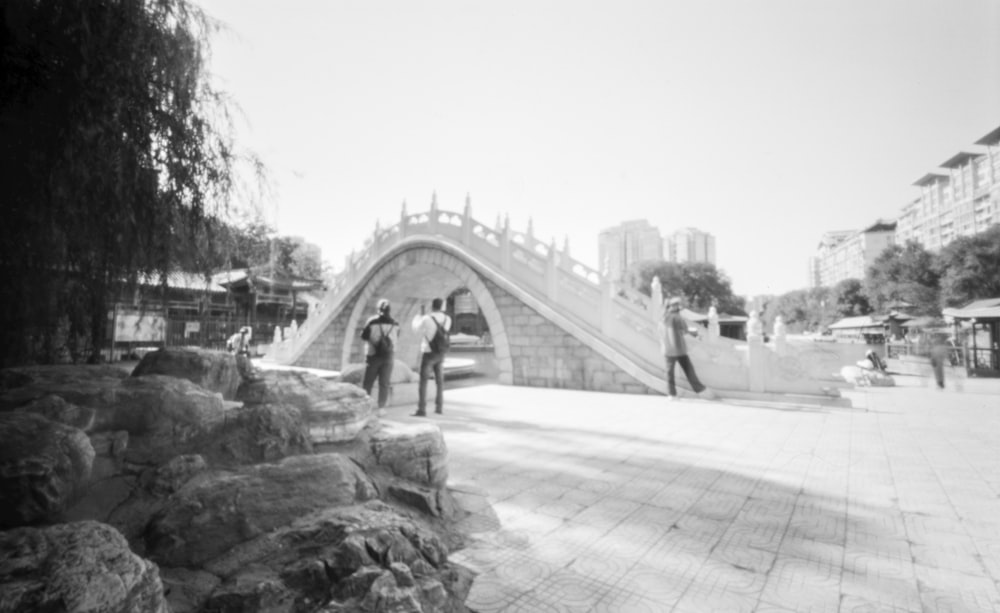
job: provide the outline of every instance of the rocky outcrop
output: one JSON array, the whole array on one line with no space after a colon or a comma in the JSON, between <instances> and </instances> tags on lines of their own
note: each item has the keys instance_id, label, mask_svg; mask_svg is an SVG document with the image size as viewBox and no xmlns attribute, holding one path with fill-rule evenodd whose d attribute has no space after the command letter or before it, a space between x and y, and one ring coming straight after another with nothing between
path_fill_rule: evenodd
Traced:
<instances>
[{"instance_id":1,"label":"rocky outcrop","mask_svg":"<svg viewBox=\"0 0 1000 613\"><path fill-rule=\"evenodd\" d=\"M0 528L6 528L55 521L78 494L90 475L94 454L89 438L79 429L54 422L34 413L10 412L0 414L0 490Z\"/></svg>"},{"instance_id":2,"label":"rocky outcrop","mask_svg":"<svg viewBox=\"0 0 1000 613\"><path fill-rule=\"evenodd\" d=\"M236 471L213 471L202 473L182 487L150 521L145 538L147 553L156 561L169 566L195 567L215 558L238 544L292 522L298 517L323 508L349 505L374 498L378 493L372 482L359 467L341 454L316 454L288 458L275 464L264 464L242 468Z\"/></svg>"},{"instance_id":3,"label":"rocky outcrop","mask_svg":"<svg viewBox=\"0 0 1000 613\"><path fill-rule=\"evenodd\" d=\"M454 504L447 488L447 451L440 428L430 423L406 425L378 420L371 400L358 386L298 372L248 372L232 402L192 381L197 378L138 373L131 377L106 367L0 370L0 468L0 495L19 494L0 502L7 526L71 520L52 536L18 537L36 541L89 542L92 533L114 532L108 547L127 541L132 551L118 556L124 564L140 565L127 579L116 578L117 568L108 564L78 581L106 582L126 596L121 606L105 598L99 585L95 592L98 611L163 610L163 596L176 613L235 611L436 611L462 613L472 576L447 562L447 550L462 540L454 525ZM0 612L6 611L8 583L23 610L62 610L37 589L34 571L4 573L5 554L0 552ZM162 565L163 589L154 579L157 566L134 556L145 556ZM21 443L9 446L5 423ZM25 500L46 503L22 513ZM109 557L94 547L97 564Z\"/></svg>"},{"instance_id":4,"label":"rocky outcrop","mask_svg":"<svg viewBox=\"0 0 1000 613\"><path fill-rule=\"evenodd\" d=\"M293 371L268 371L253 380L243 382L236 398L249 406L264 404L277 404L294 406L300 410L306 428L313 443L333 443L353 440L361 430L375 419L373 402L361 388L351 384L330 381L308 373Z\"/></svg>"},{"instance_id":5,"label":"rocky outcrop","mask_svg":"<svg viewBox=\"0 0 1000 613\"><path fill-rule=\"evenodd\" d=\"M227 465L239 465L278 460L294 455L313 453L313 446L300 409L293 406L280 404L264 404L241 407L231 412L225 425L202 450L216 464Z\"/></svg>"},{"instance_id":6,"label":"rocky outcrop","mask_svg":"<svg viewBox=\"0 0 1000 613\"><path fill-rule=\"evenodd\" d=\"M0 532L0 611L74 611L100 613L169 613L156 565L132 553L122 535L109 526L94 521L87 521L40 528L26 527Z\"/></svg>"},{"instance_id":7,"label":"rocky outcrop","mask_svg":"<svg viewBox=\"0 0 1000 613\"><path fill-rule=\"evenodd\" d=\"M220 393L227 400L234 400L241 381L241 377L237 367L236 356L227 353L196 348L163 348L144 355L133 371L131 376L154 375L166 375L186 379L208 391Z\"/></svg>"},{"instance_id":8,"label":"rocky outcrop","mask_svg":"<svg viewBox=\"0 0 1000 613\"><path fill-rule=\"evenodd\" d=\"M472 577L468 571L448 563L446 545L429 529L400 515L384 503L375 501L362 505L321 510L234 549L207 565L208 570L224 579L207 600L208 611L313 611L318 603L329 603L324 611L463 611Z\"/></svg>"}]
</instances>

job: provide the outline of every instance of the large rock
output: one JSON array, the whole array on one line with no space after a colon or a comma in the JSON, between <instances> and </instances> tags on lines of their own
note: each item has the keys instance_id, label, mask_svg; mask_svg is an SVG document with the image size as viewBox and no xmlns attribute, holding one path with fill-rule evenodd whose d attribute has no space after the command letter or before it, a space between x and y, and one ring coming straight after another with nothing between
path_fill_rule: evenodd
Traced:
<instances>
[{"instance_id":1,"label":"large rock","mask_svg":"<svg viewBox=\"0 0 1000 613\"><path fill-rule=\"evenodd\" d=\"M446 484L448 475L447 460L447 450L442 432L436 424L428 423L405 423L390 421L382 421L378 429L373 432L370 439L371 448L378 464L388 469L395 475L401 478L432 487L440 488Z\"/></svg>"},{"instance_id":2,"label":"large rock","mask_svg":"<svg viewBox=\"0 0 1000 613\"><path fill-rule=\"evenodd\" d=\"M65 401L62 397L53 394L49 394L30 401L16 409L17 411L35 413L53 421L77 428L85 432L90 432L95 425L96 411L88 407L82 407Z\"/></svg>"},{"instance_id":3,"label":"large rock","mask_svg":"<svg viewBox=\"0 0 1000 613\"><path fill-rule=\"evenodd\" d=\"M34 413L9 412L0 414L0 529L56 520L79 492L89 477L95 453L87 435L78 429L51 421Z\"/></svg>"},{"instance_id":4,"label":"large rock","mask_svg":"<svg viewBox=\"0 0 1000 613\"><path fill-rule=\"evenodd\" d=\"M300 410L294 406L263 404L243 407L233 410L225 426L212 439L211 443L203 448L203 452L216 464L237 465L274 461L293 455L312 453L313 449L311 440Z\"/></svg>"},{"instance_id":5,"label":"large rock","mask_svg":"<svg viewBox=\"0 0 1000 613\"><path fill-rule=\"evenodd\" d=\"M377 500L363 505L320 510L293 523L237 547L208 565L208 570L225 579L207 600L207 610L257 612L277 610L312 611L325 603L328 611L447 611L457 613L466 611L464 603L471 585L471 573L448 562L446 546L436 534Z\"/></svg>"},{"instance_id":6,"label":"large rock","mask_svg":"<svg viewBox=\"0 0 1000 613\"><path fill-rule=\"evenodd\" d=\"M169 566L193 567L217 557L236 545L282 526L292 523L296 518L319 509L352 504L377 497L377 491L371 480L349 459L339 454L316 454L290 457L278 463L245 467L236 471L211 471L200 474L182 487L150 521L145 539L148 554L155 560Z\"/></svg>"},{"instance_id":7,"label":"large rock","mask_svg":"<svg viewBox=\"0 0 1000 613\"><path fill-rule=\"evenodd\" d=\"M20 528L0 533L0 612L27 612L31 611L97 613L168 613L156 565L133 554L121 534L109 526L94 521L88 521L41 528Z\"/></svg>"},{"instance_id":8,"label":"large rock","mask_svg":"<svg viewBox=\"0 0 1000 613\"><path fill-rule=\"evenodd\" d=\"M58 366L37 366L10 368L0 371L0 411L13 409L48 395L55 395L70 403L93 407L102 406L101 398L107 399L106 390L116 387L129 374L122 369L105 365L62 365Z\"/></svg>"},{"instance_id":9,"label":"large rock","mask_svg":"<svg viewBox=\"0 0 1000 613\"><path fill-rule=\"evenodd\" d=\"M234 399L241 381L241 377L238 371L236 357L228 352L216 351L197 348L163 348L144 355L133 371L132 376L159 374L186 379L207 390L220 393L228 400Z\"/></svg>"},{"instance_id":10,"label":"large rock","mask_svg":"<svg viewBox=\"0 0 1000 613\"><path fill-rule=\"evenodd\" d=\"M312 374L295 371L265 371L256 380L244 381L236 397L247 405L272 404L282 404L294 406L300 410L312 443L333 443L353 440L363 428L375 419L374 404L363 389L351 384L329 381Z\"/></svg>"}]
</instances>

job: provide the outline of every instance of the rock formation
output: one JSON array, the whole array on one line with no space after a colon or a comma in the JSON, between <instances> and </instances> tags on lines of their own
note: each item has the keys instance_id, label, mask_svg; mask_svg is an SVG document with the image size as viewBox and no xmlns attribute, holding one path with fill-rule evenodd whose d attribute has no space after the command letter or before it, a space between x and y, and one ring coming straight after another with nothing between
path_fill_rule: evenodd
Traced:
<instances>
[{"instance_id":1,"label":"rock formation","mask_svg":"<svg viewBox=\"0 0 1000 613\"><path fill-rule=\"evenodd\" d=\"M232 356L203 351L173 350L148 354L132 374L107 367L33 367L0 371L0 527L0 594L0 611L292 611L434 611L462 613L472 574L448 562L448 551L463 539L454 527L459 512L447 487L447 449L436 425L380 422L369 397L355 385L296 372L254 372L234 386L230 376Z\"/></svg>"}]
</instances>

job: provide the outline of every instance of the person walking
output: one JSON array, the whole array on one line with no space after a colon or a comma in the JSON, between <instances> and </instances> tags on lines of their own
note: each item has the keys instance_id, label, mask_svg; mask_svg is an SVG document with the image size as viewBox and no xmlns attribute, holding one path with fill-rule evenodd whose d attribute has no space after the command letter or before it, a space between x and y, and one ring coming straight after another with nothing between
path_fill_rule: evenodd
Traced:
<instances>
[{"instance_id":1,"label":"person walking","mask_svg":"<svg viewBox=\"0 0 1000 613\"><path fill-rule=\"evenodd\" d=\"M435 412L439 414L443 413L443 362L449 347L449 333L452 323L451 318L442 311L443 301L439 298L434 298L431 304L431 314L424 314L424 310L413 318L411 324L413 331L421 337L421 357L418 394L418 408L414 416L426 417L427 380L433 375L436 385Z\"/></svg>"},{"instance_id":2,"label":"person walking","mask_svg":"<svg viewBox=\"0 0 1000 613\"><path fill-rule=\"evenodd\" d=\"M377 377L379 384L377 405L380 410L387 404L391 387L391 379L394 363L394 350L398 340L399 330L399 323L391 317L391 306L389 301L383 298L377 302L377 314L366 321L361 333L361 337L367 344L366 361L366 367L363 380L363 388L370 396Z\"/></svg>"},{"instance_id":3,"label":"person walking","mask_svg":"<svg viewBox=\"0 0 1000 613\"><path fill-rule=\"evenodd\" d=\"M693 365L687 353L687 347L685 335L689 334L688 323L681 315L681 298L674 297L667 302L666 309L658 327L661 345L666 362L668 400L675 401L677 394L675 375L675 365L680 365L693 391L699 395L705 392L704 398L714 398L714 394L703 385L698 378Z\"/></svg>"}]
</instances>

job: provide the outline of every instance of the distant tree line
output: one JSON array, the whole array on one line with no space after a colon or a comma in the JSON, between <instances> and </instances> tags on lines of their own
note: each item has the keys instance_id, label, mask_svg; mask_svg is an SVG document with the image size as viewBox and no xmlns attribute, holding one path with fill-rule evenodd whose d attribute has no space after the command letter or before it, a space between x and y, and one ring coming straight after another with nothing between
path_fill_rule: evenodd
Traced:
<instances>
[{"instance_id":1,"label":"distant tree line","mask_svg":"<svg viewBox=\"0 0 1000 613\"><path fill-rule=\"evenodd\" d=\"M907 311L915 315L937 316L943 308L960 306L973 300L1000 296L1000 224L995 224L982 233L957 238L935 254L914 241L886 248L867 271L864 279L847 279L834 286L795 290L769 299L764 319L770 323L779 314L790 329L795 332L820 331L841 318L888 312L894 304L905 303L912 305Z\"/></svg>"},{"instance_id":2,"label":"distant tree line","mask_svg":"<svg viewBox=\"0 0 1000 613\"><path fill-rule=\"evenodd\" d=\"M705 262L687 262L679 263L660 260L639 261L627 270L625 276L625 283L630 287L648 296L652 294L650 285L654 276L659 277L664 297L681 297L689 309L705 313L713 305L720 314L744 315L745 299L734 294L728 276L712 264Z\"/></svg>"}]
</instances>

